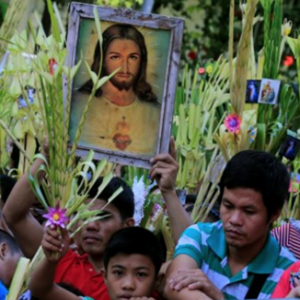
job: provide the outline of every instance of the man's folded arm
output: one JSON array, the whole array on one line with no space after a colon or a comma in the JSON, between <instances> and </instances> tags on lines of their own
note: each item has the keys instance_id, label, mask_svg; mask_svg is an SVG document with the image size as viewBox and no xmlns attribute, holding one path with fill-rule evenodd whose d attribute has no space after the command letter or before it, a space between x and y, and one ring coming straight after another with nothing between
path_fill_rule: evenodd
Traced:
<instances>
[{"instance_id":1,"label":"man's folded arm","mask_svg":"<svg viewBox=\"0 0 300 300\"><path fill-rule=\"evenodd\" d=\"M169 267L167 271L165 284L164 289L164 297L169 300L212 300L206 294L199 290L190 290L187 286L179 291L176 290L172 283L173 279L176 275L179 270L188 270L199 269L199 268L195 260L188 256L183 254L181 254L174 258Z\"/></svg>"}]
</instances>

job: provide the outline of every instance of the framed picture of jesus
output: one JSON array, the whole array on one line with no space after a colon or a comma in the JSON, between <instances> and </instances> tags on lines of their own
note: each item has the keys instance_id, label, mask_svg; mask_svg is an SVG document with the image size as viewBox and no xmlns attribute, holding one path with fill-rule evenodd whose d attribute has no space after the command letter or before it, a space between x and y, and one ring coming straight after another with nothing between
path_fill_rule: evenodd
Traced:
<instances>
[{"instance_id":1,"label":"framed picture of jesus","mask_svg":"<svg viewBox=\"0 0 300 300\"><path fill-rule=\"evenodd\" d=\"M77 155L83 156L92 148L97 159L105 158L121 164L129 164L144 167L150 167L149 159L157 154L168 151L170 137L173 118L173 111L183 28L183 20L176 18L171 18L124 9L117 9L97 7L102 33L102 44L99 43L99 37L97 33L93 10L95 6L86 4L72 3L70 9L67 44L69 55L69 63L72 67L81 59L85 60L93 72L101 74L100 78L108 75L118 70L115 75L98 89L90 102L78 145ZM82 64L72 83L71 109L69 125L70 144L74 140L80 119L89 99L93 86L93 82L85 65Z\"/></svg>"}]
</instances>

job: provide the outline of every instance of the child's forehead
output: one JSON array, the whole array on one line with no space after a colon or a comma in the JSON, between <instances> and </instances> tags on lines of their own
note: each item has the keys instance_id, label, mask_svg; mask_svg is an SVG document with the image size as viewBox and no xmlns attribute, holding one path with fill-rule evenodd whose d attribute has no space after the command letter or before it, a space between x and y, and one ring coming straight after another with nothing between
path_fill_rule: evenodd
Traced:
<instances>
[{"instance_id":1,"label":"child's forehead","mask_svg":"<svg viewBox=\"0 0 300 300\"><path fill-rule=\"evenodd\" d=\"M118 253L112 257L111 258L108 264L108 267L113 267L139 269L143 268L148 269L155 269L154 263L151 260L147 255L135 253L131 254Z\"/></svg>"}]
</instances>

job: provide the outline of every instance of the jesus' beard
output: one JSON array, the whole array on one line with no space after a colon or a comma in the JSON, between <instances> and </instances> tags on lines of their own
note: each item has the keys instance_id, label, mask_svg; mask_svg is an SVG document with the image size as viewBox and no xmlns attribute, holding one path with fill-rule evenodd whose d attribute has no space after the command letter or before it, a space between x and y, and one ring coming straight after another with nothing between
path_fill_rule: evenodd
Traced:
<instances>
[{"instance_id":1,"label":"jesus' beard","mask_svg":"<svg viewBox=\"0 0 300 300\"><path fill-rule=\"evenodd\" d=\"M133 78L132 80L127 82L125 81L119 81L114 78L116 77L112 77L110 80L110 81L112 84L114 86L120 91L124 90L127 91L131 88L132 88L133 84L135 83L135 81Z\"/></svg>"},{"instance_id":2,"label":"jesus' beard","mask_svg":"<svg viewBox=\"0 0 300 300\"><path fill-rule=\"evenodd\" d=\"M133 74L129 73L128 74L132 76L130 81L121 81L119 80L114 76L109 80L112 84L114 86L120 91L124 91L123 90L127 91L131 88L136 84L138 80L138 76L136 75L134 76ZM106 70L104 66L103 67L103 73L102 71L103 76L105 76L109 75Z\"/></svg>"}]
</instances>

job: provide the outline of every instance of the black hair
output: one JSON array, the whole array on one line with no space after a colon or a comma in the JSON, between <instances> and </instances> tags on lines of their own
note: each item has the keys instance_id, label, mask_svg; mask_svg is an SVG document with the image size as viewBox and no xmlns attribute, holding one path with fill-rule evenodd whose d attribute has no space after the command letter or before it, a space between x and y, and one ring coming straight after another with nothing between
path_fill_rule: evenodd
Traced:
<instances>
[{"instance_id":1,"label":"black hair","mask_svg":"<svg viewBox=\"0 0 300 300\"><path fill-rule=\"evenodd\" d=\"M15 143L13 143L12 147L12 151L10 157L11 158L10 163L10 168L13 169L17 169L18 167L18 166L20 159L20 151L18 147L17 147Z\"/></svg>"},{"instance_id":2,"label":"black hair","mask_svg":"<svg viewBox=\"0 0 300 300\"><path fill-rule=\"evenodd\" d=\"M185 209L186 212L191 213L192 213L194 206L194 204L188 204L188 205Z\"/></svg>"},{"instance_id":3,"label":"black hair","mask_svg":"<svg viewBox=\"0 0 300 300\"><path fill-rule=\"evenodd\" d=\"M7 175L1 174L0 177L0 188L1 200L5 203L9 195L17 181L13 178Z\"/></svg>"},{"instance_id":4,"label":"black hair","mask_svg":"<svg viewBox=\"0 0 300 300\"><path fill-rule=\"evenodd\" d=\"M267 152L254 150L246 150L238 153L234 156L231 159L227 164L220 181L220 196L219 201L221 201L225 187L229 189L240 188L250 188L260 193L261 193L264 204L266 206L269 218L273 216L278 210L282 208L287 195L290 181L290 177L284 164L272 154Z\"/></svg>"},{"instance_id":5,"label":"black hair","mask_svg":"<svg viewBox=\"0 0 300 300\"><path fill-rule=\"evenodd\" d=\"M128 218L132 218L134 214L134 196L132 190L122 179L118 177L114 177L107 185L98 197L98 199L105 200L103 201L108 201L111 196L121 187L123 188L123 191L117 196L113 199L112 204L117 208L120 213L122 220L124 220ZM103 181L103 177L99 177L94 184L90 190L88 196L90 198L96 197L99 188Z\"/></svg>"},{"instance_id":6,"label":"black hair","mask_svg":"<svg viewBox=\"0 0 300 300\"><path fill-rule=\"evenodd\" d=\"M127 255L138 254L146 256L151 260L155 267L156 276L160 269L161 265L163 261L163 255L161 247L159 242L155 235L150 231L144 228L140 227L126 227L114 233L106 246L103 259L105 270L107 270L109 262L112 258L119 254L123 254Z\"/></svg>"},{"instance_id":7,"label":"black hair","mask_svg":"<svg viewBox=\"0 0 300 300\"><path fill-rule=\"evenodd\" d=\"M134 91L140 100L148 102L157 103L157 96L153 93L151 85L147 82L146 77L147 64L148 60L148 55L144 37L134 26L126 24L116 24L107 28L103 33L103 41L102 45L103 51L100 50L100 45L101 44L97 43L94 53L94 60L91 68L97 75L100 67L100 63L101 51L103 54L103 59L105 58L106 52L110 43L117 39L127 40L131 40L135 42L139 47L141 52L141 62L138 74L137 75L137 82L133 86ZM79 90L84 91L91 92L93 85L92 80L89 80ZM105 68L103 65L101 72L101 77L107 75ZM102 95L101 88L97 90L95 95L98 97Z\"/></svg>"},{"instance_id":8,"label":"black hair","mask_svg":"<svg viewBox=\"0 0 300 300\"><path fill-rule=\"evenodd\" d=\"M21 250L18 244L14 238L7 232L5 231L0 229L0 243L5 243L7 244L9 248L12 253L21 253Z\"/></svg>"},{"instance_id":9,"label":"black hair","mask_svg":"<svg viewBox=\"0 0 300 300\"><path fill-rule=\"evenodd\" d=\"M186 206L188 204L195 204L197 197L197 195L195 194L187 194L185 200L186 198L185 202Z\"/></svg>"}]
</instances>

